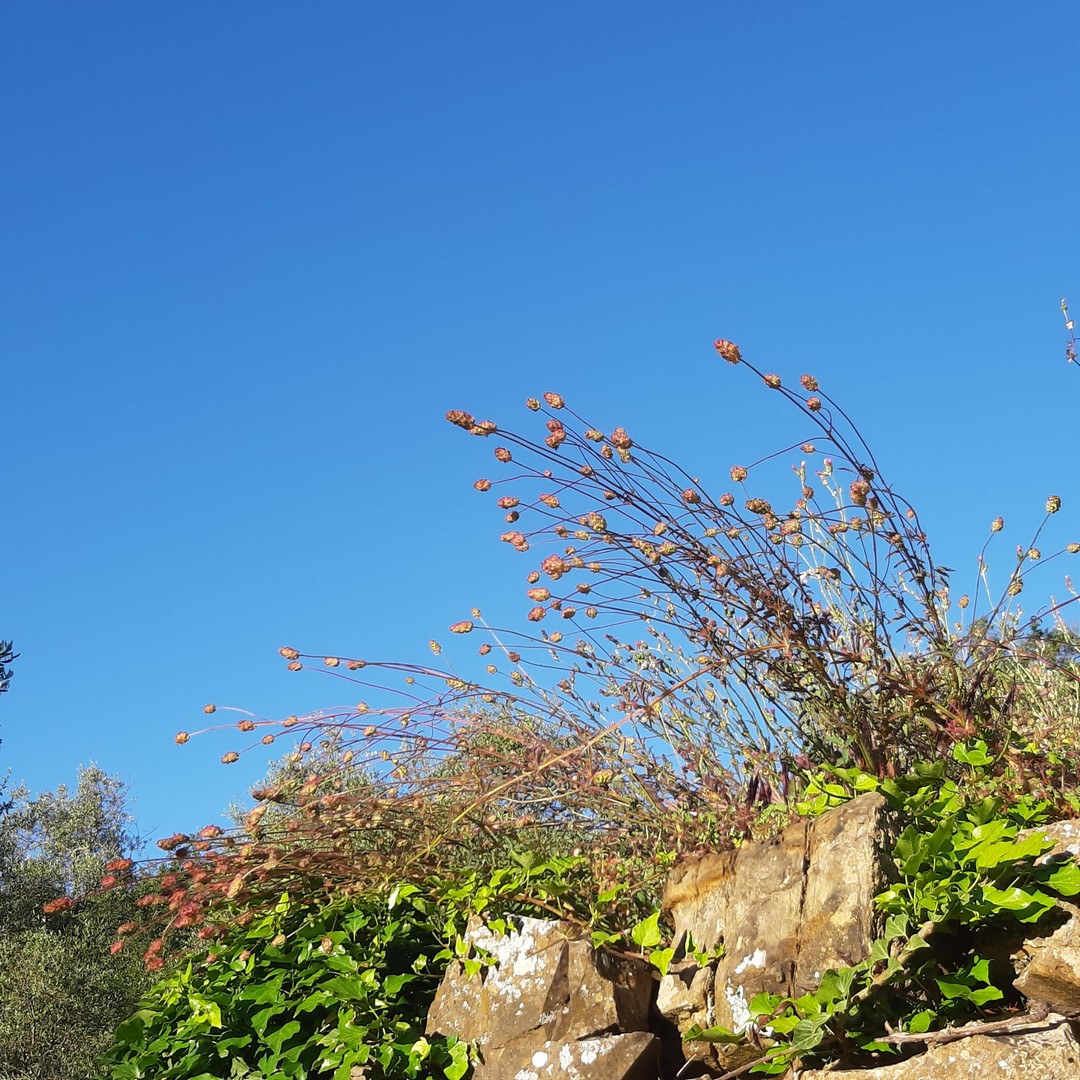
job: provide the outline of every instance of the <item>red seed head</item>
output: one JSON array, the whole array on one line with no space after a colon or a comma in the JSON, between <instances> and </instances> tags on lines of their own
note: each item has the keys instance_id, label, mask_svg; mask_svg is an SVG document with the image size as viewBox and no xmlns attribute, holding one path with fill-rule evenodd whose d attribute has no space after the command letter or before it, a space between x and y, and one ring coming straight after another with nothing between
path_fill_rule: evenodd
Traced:
<instances>
[{"instance_id":1,"label":"red seed head","mask_svg":"<svg viewBox=\"0 0 1080 1080\"><path fill-rule=\"evenodd\" d=\"M472 428L475 422L471 414L460 410L450 410L444 415L447 421L466 430Z\"/></svg>"},{"instance_id":2,"label":"red seed head","mask_svg":"<svg viewBox=\"0 0 1080 1080\"><path fill-rule=\"evenodd\" d=\"M728 362L732 364L738 364L741 360L741 353L739 348L734 342L724 339L717 339L714 343L714 347L720 356Z\"/></svg>"}]
</instances>

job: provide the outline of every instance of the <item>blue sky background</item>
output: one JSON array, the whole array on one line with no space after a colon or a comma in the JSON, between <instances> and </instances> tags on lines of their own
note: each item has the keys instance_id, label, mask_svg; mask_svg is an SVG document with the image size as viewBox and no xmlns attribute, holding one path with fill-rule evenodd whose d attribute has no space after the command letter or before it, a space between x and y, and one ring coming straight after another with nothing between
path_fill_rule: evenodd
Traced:
<instances>
[{"instance_id":1,"label":"blue sky background","mask_svg":"<svg viewBox=\"0 0 1080 1080\"><path fill-rule=\"evenodd\" d=\"M1077 218L1080 8L1074 3L635 2L455 3L109 2L8 0L0 14L0 99L3 110L0 433L4 461L0 633L22 652L0 710L0 761L35 790L74 780L78 765L92 760L129 781L143 830L155 835L212 821L262 770L266 757L221 767L227 734L174 746L174 731L199 727L207 700L277 716L340 702L338 686L314 673L286 674L276 648L424 660L427 642L476 603L495 616L522 613L522 560L497 540L502 518L470 485L489 470L490 443L469 439L441 419L450 407L517 424L524 397L555 389L606 431L617 423L706 477L803 435L804 427L747 377L717 362L709 343L725 335L763 367L791 378L810 370L857 419L893 484L919 506L943 564L971 569L992 517L1004 513L1013 541L1024 544L1050 492L1065 500L1053 540L1080 539L1075 450L1080 373L1063 362L1062 294L1080 311ZM1063 592L1056 563L1045 588Z\"/></svg>"}]
</instances>

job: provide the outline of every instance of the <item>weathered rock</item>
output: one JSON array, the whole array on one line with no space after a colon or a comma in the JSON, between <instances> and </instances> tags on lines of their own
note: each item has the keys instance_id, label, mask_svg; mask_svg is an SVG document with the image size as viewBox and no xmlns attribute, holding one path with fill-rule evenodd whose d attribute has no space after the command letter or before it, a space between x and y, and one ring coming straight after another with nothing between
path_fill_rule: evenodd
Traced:
<instances>
[{"instance_id":1,"label":"weathered rock","mask_svg":"<svg viewBox=\"0 0 1080 1080\"><path fill-rule=\"evenodd\" d=\"M649 1032L651 1002L656 985L644 963L598 954L571 923L522 918L516 933L497 935L475 919L466 931L468 941L494 956L496 963L468 977L461 962L450 966L428 1015L426 1032L455 1036L479 1044L482 1061L475 1074L476 1080L519 1080L547 1078L605 1078L635 1080L640 1076L656 1080L660 1041Z\"/></svg>"},{"instance_id":2,"label":"weathered rock","mask_svg":"<svg viewBox=\"0 0 1080 1080\"><path fill-rule=\"evenodd\" d=\"M799 1080L985 1080L990 1077L1005 1080L1070 1080L1080 1077L1080 1045L1068 1022L1058 1022L1053 1026L1020 1034L996 1036L973 1036L951 1042L933 1045L922 1054L895 1064L855 1070L806 1070L799 1073Z\"/></svg>"},{"instance_id":3,"label":"weathered rock","mask_svg":"<svg viewBox=\"0 0 1080 1080\"><path fill-rule=\"evenodd\" d=\"M1044 1002L1057 1012L1080 1015L1080 920L1074 916L1047 938L1025 940L1023 952L1030 959L1019 976L1014 981L1014 987L1030 1001Z\"/></svg>"},{"instance_id":4,"label":"weathered rock","mask_svg":"<svg viewBox=\"0 0 1080 1080\"><path fill-rule=\"evenodd\" d=\"M473 1080L656 1080L658 1075L659 1039L646 1031L603 1035L591 1038L557 1041L545 1040L540 1032L532 1032L517 1038L501 1048L482 1053L483 1061L474 1071Z\"/></svg>"},{"instance_id":5,"label":"weathered rock","mask_svg":"<svg viewBox=\"0 0 1080 1080\"><path fill-rule=\"evenodd\" d=\"M818 818L797 821L772 840L705 857L680 867L672 876L663 899L679 933L690 933L698 947L710 948L722 940L725 950L712 978L674 973L662 981L658 1002L662 1014L684 1031L692 1024L744 1030L751 1021L748 1003L757 992L800 994L815 988L825 970L852 965L865 957L881 929L872 899L888 885L893 841L892 818L883 796L869 793ZM688 1052L734 1065L733 1050L692 1049Z\"/></svg>"},{"instance_id":6,"label":"weathered rock","mask_svg":"<svg viewBox=\"0 0 1080 1080\"><path fill-rule=\"evenodd\" d=\"M1044 862L1056 855L1065 854L1070 854L1075 858L1080 856L1080 819L1067 819L1025 831L1020 835L1026 835L1027 832L1037 832L1043 834L1054 843L1054 847L1040 858L1037 862Z\"/></svg>"}]
</instances>

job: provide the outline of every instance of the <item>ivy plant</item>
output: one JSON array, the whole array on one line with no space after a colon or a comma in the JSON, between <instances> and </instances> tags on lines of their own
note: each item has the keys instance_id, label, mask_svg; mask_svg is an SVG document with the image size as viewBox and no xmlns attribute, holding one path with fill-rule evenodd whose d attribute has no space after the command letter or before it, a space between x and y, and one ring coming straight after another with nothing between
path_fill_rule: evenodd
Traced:
<instances>
[{"instance_id":1,"label":"ivy plant","mask_svg":"<svg viewBox=\"0 0 1080 1080\"><path fill-rule=\"evenodd\" d=\"M454 1038L424 1038L424 1019L445 965L436 959L443 945L434 902L415 885L402 885L387 896L338 900L318 906L296 904L284 895L274 910L252 921L200 964L191 963L155 986L133 1016L118 1027L113 1047L98 1061L98 1080L239 1080L247 1077L348 1080L357 1066L368 1080L427 1078L459 1080L470 1070L469 1047Z\"/></svg>"}]
</instances>

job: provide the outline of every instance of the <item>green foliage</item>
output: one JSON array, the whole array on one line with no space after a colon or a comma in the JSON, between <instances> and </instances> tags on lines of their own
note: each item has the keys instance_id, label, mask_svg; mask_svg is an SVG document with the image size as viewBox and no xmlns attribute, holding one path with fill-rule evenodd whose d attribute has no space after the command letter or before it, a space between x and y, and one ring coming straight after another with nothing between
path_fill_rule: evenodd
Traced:
<instances>
[{"instance_id":1,"label":"green foliage","mask_svg":"<svg viewBox=\"0 0 1080 1080\"><path fill-rule=\"evenodd\" d=\"M92 766L81 770L75 792L62 787L33 796L22 786L13 792L14 807L0 821L0 1074L7 1080L83 1080L95 1055L110 1043L113 1027L128 1014L151 981L136 956L109 953L119 923L136 917L135 898L130 889L89 895L76 906L45 914L43 904L93 890L111 860L131 854L135 844L123 783Z\"/></svg>"},{"instance_id":2,"label":"green foliage","mask_svg":"<svg viewBox=\"0 0 1080 1080\"><path fill-rule=\"evenodd\" d=\"M7 665L12 661L18 657L14 652L12 642L8 641L0 640L0 693L4 693L8 690L10 681L12 674L11 670Z\"/></svg>"},{"instance_id":3,"label":"green foliage","mask_svg":"<svg viewBox=\"0 0 1080 1080\"><path fill-rule=\"evenodd\" d=\"M886 919L884 935L873 944L869 957L855 966L825 973L818 990L794 999L760 993L749 1004L758 1031L778 1042L754 1071L767 1074L781 1074L797 1059L812 1063L876 1052L899 1052L887 1039L886 1022L896 1031L923 1032L974 1017L1011 997L1011 970L1000 970L978 950L985 932L1014 924L1033 925L1050 915L1060 897L1080 894L1080 870L1069 856L1040 860L1053 845L1036 829L1021 836L1021 831L1046 822L1052 803L1029 794L998 793L1002 781L989 768L994 762L984 741L955 745L952 760L967 770L963 782L947 778L945 760L922 764L902 778L880 780L854 768L824 770L811 778L800 811L816 815L866 790L879 790L897 813L902 827L893 851L897 880L875 900ZM717 1028L693 1031L689 1037L729 1042L737 1033Z\"/></svg>"},{"instance_id":4,"label":"green foliage","mask_svg":"<svg viewBox=\"0 0 1080 1080\"><path fill-rule=\"evenodd\" d=\"M437 906L415 886L404 885L385 898L341 899L316 907L293 903L285 895L272 911L256 918L198 965L192 963L157 985L116 1033L116 1043L100 1061L98 1076L110 1080L203 1080L250 1077L349 1079L353 1067L362 1067L371 1079L436 1077L458 1080L469 1070L468 1047L452 1038L424 1039L424 1019L449 955L442 950Z\"/></svg>"}]
</instances>

